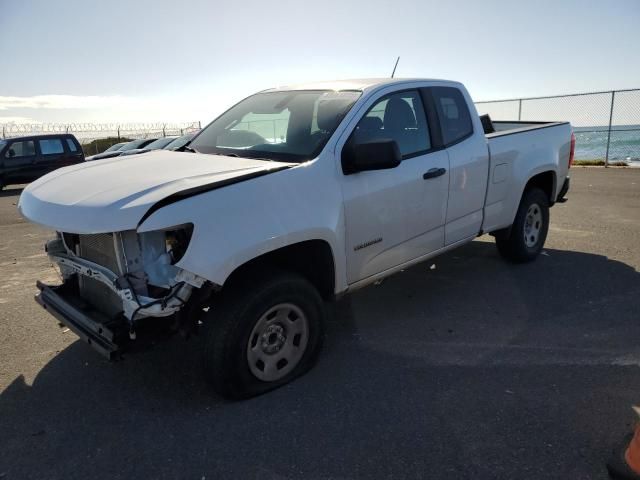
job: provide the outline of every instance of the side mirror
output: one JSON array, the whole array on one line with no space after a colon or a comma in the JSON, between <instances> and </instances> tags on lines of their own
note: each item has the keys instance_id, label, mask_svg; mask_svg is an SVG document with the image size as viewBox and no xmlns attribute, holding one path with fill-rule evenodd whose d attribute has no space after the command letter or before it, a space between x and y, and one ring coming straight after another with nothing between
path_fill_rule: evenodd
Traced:
<instances>
[{"instance_id":1,"label":"side mirror","mask_svg":"<svg viewBox=\"0 0 640 480\"><path fill-rule=\"evenodd\" d=\"M356 173L362 171L389 169L397 167L401 162L402 159L398 145L396 141L391 139L375 139L377 140L360 143L348 143L343 150L341 159L343 171L345 175Z\"/></svg>"},{"instance_id":2,"label":"side mirror","mask_svg":"<svg viewBox=\"0 0 640 480\"><path fill-rule=\"evenodd\" d=\"M8 151L8 156L9 158L13 158L15 156L15 152L11 147Z\"/></svg>"}]
</instances>

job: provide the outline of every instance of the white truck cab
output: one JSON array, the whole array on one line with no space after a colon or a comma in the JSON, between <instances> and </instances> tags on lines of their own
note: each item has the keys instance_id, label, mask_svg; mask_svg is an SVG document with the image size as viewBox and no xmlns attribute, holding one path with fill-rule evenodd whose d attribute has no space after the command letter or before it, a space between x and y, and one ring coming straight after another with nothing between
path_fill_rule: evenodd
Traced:
<instances>
[{"instance_id":1,"label":"white truck cab","mask_svg":"<svg viewBox=\"0 0 640 480\"><path fill-rule=\"evenodd\" d=\"M276 388L308 370L319 353L327 301L467 242L486 232L495 236L499 252L512 262L533 261L543 247L549 224L549 207L564 198L569 186L568 171L573 155L573 136L569 123L494 122L478 116L464 85L452 81L415 79L367 79L319 83L266 90L242 100L203 129L181 152L153 151L128 158L108 159L60 169L29 185L20 196L19 209L26 218L57 231L56 238L47 244L47 253L60 268L64 281L58 287L39 283L37 302L107 357L113 358L138 340L147 327L166 325L175 330L205 330L205 369L216 390L227 397L244 398Z\"/></svg>"}]
</instances>

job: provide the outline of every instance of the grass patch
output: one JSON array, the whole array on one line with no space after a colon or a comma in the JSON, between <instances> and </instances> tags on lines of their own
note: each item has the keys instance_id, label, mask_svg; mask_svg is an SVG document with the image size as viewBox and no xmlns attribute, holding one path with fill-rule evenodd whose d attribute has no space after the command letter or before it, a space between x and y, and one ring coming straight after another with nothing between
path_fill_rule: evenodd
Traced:
<instances>
[{"instance_id":1,"label":"grass patch","mask_svg":"<svg viewBox=\"0 0 640 480\"><path fill-rule=\"evenodd\" d=\"M594 159L592 160L574 160L573 163L574 166L605 166L605 161L602 159ZM617 166L619 167L628 166L627 162L619 161L609 162L608 166Z\"/></svg>"}]
</instances>

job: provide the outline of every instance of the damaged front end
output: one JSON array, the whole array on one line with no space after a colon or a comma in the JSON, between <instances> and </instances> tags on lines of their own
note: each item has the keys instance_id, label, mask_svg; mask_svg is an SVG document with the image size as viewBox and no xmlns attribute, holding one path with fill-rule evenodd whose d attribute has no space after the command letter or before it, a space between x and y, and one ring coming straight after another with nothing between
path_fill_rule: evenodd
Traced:
<instances>
[{"instance_id":1,"label":"damaged front end","mask_svg":"<svg viewBox=\"0 0 640 480\"><path fill-rule=\"evenodd\" d=\"M46 246L47 255L59 267L63 280L62 285L54 286L37 283L41 293L35 299L61 322L110 359L122 352L123 348L137 338L137 331L144 326L153 328L154 324L170 325L173 330L185 327L185 320L196 321L193 314L202 310L204 293L211 290L205 279L176 266L186 252L194 229L190 224L159 231L140 233L129 231L100 234L77 234L60 232Z\"/></svg>"}]
</instances>

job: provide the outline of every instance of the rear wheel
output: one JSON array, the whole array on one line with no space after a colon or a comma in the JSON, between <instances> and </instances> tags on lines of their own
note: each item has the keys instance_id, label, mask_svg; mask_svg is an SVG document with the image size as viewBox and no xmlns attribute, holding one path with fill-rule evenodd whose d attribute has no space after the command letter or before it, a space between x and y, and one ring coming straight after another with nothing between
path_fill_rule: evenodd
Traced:
<instances>
[{"instance_id":1,"label":"rear wheel","mask_svg":"<svg viewBox=\"0 0 640 480\"><path fill-rule=\"evenodd\" d=\"M543 248L547 236L549 225L549 204L547 196L541 189L533 188L525 192L520 203L513 225L508 231L497 232L495 235L498 251L504 258L517 263L529 262L535 259Z\"/></svg>"},{"instance_id":2,"label":"rear wheel","mask_svg":"<svg viewBox=\"0 0 640 480\"><path fill-rule=\"evenodd\" d=\"M204 356L204 364L207 375L216 391L227 398L240 399L261 394L285 384L309 370L317 358L322 342L325 311L324 303L314 286L301 276L291 273L278 273L270 277L262 276L235 283L211 309L206 320L207 335Z\"/></svg>"}]
</instances>

